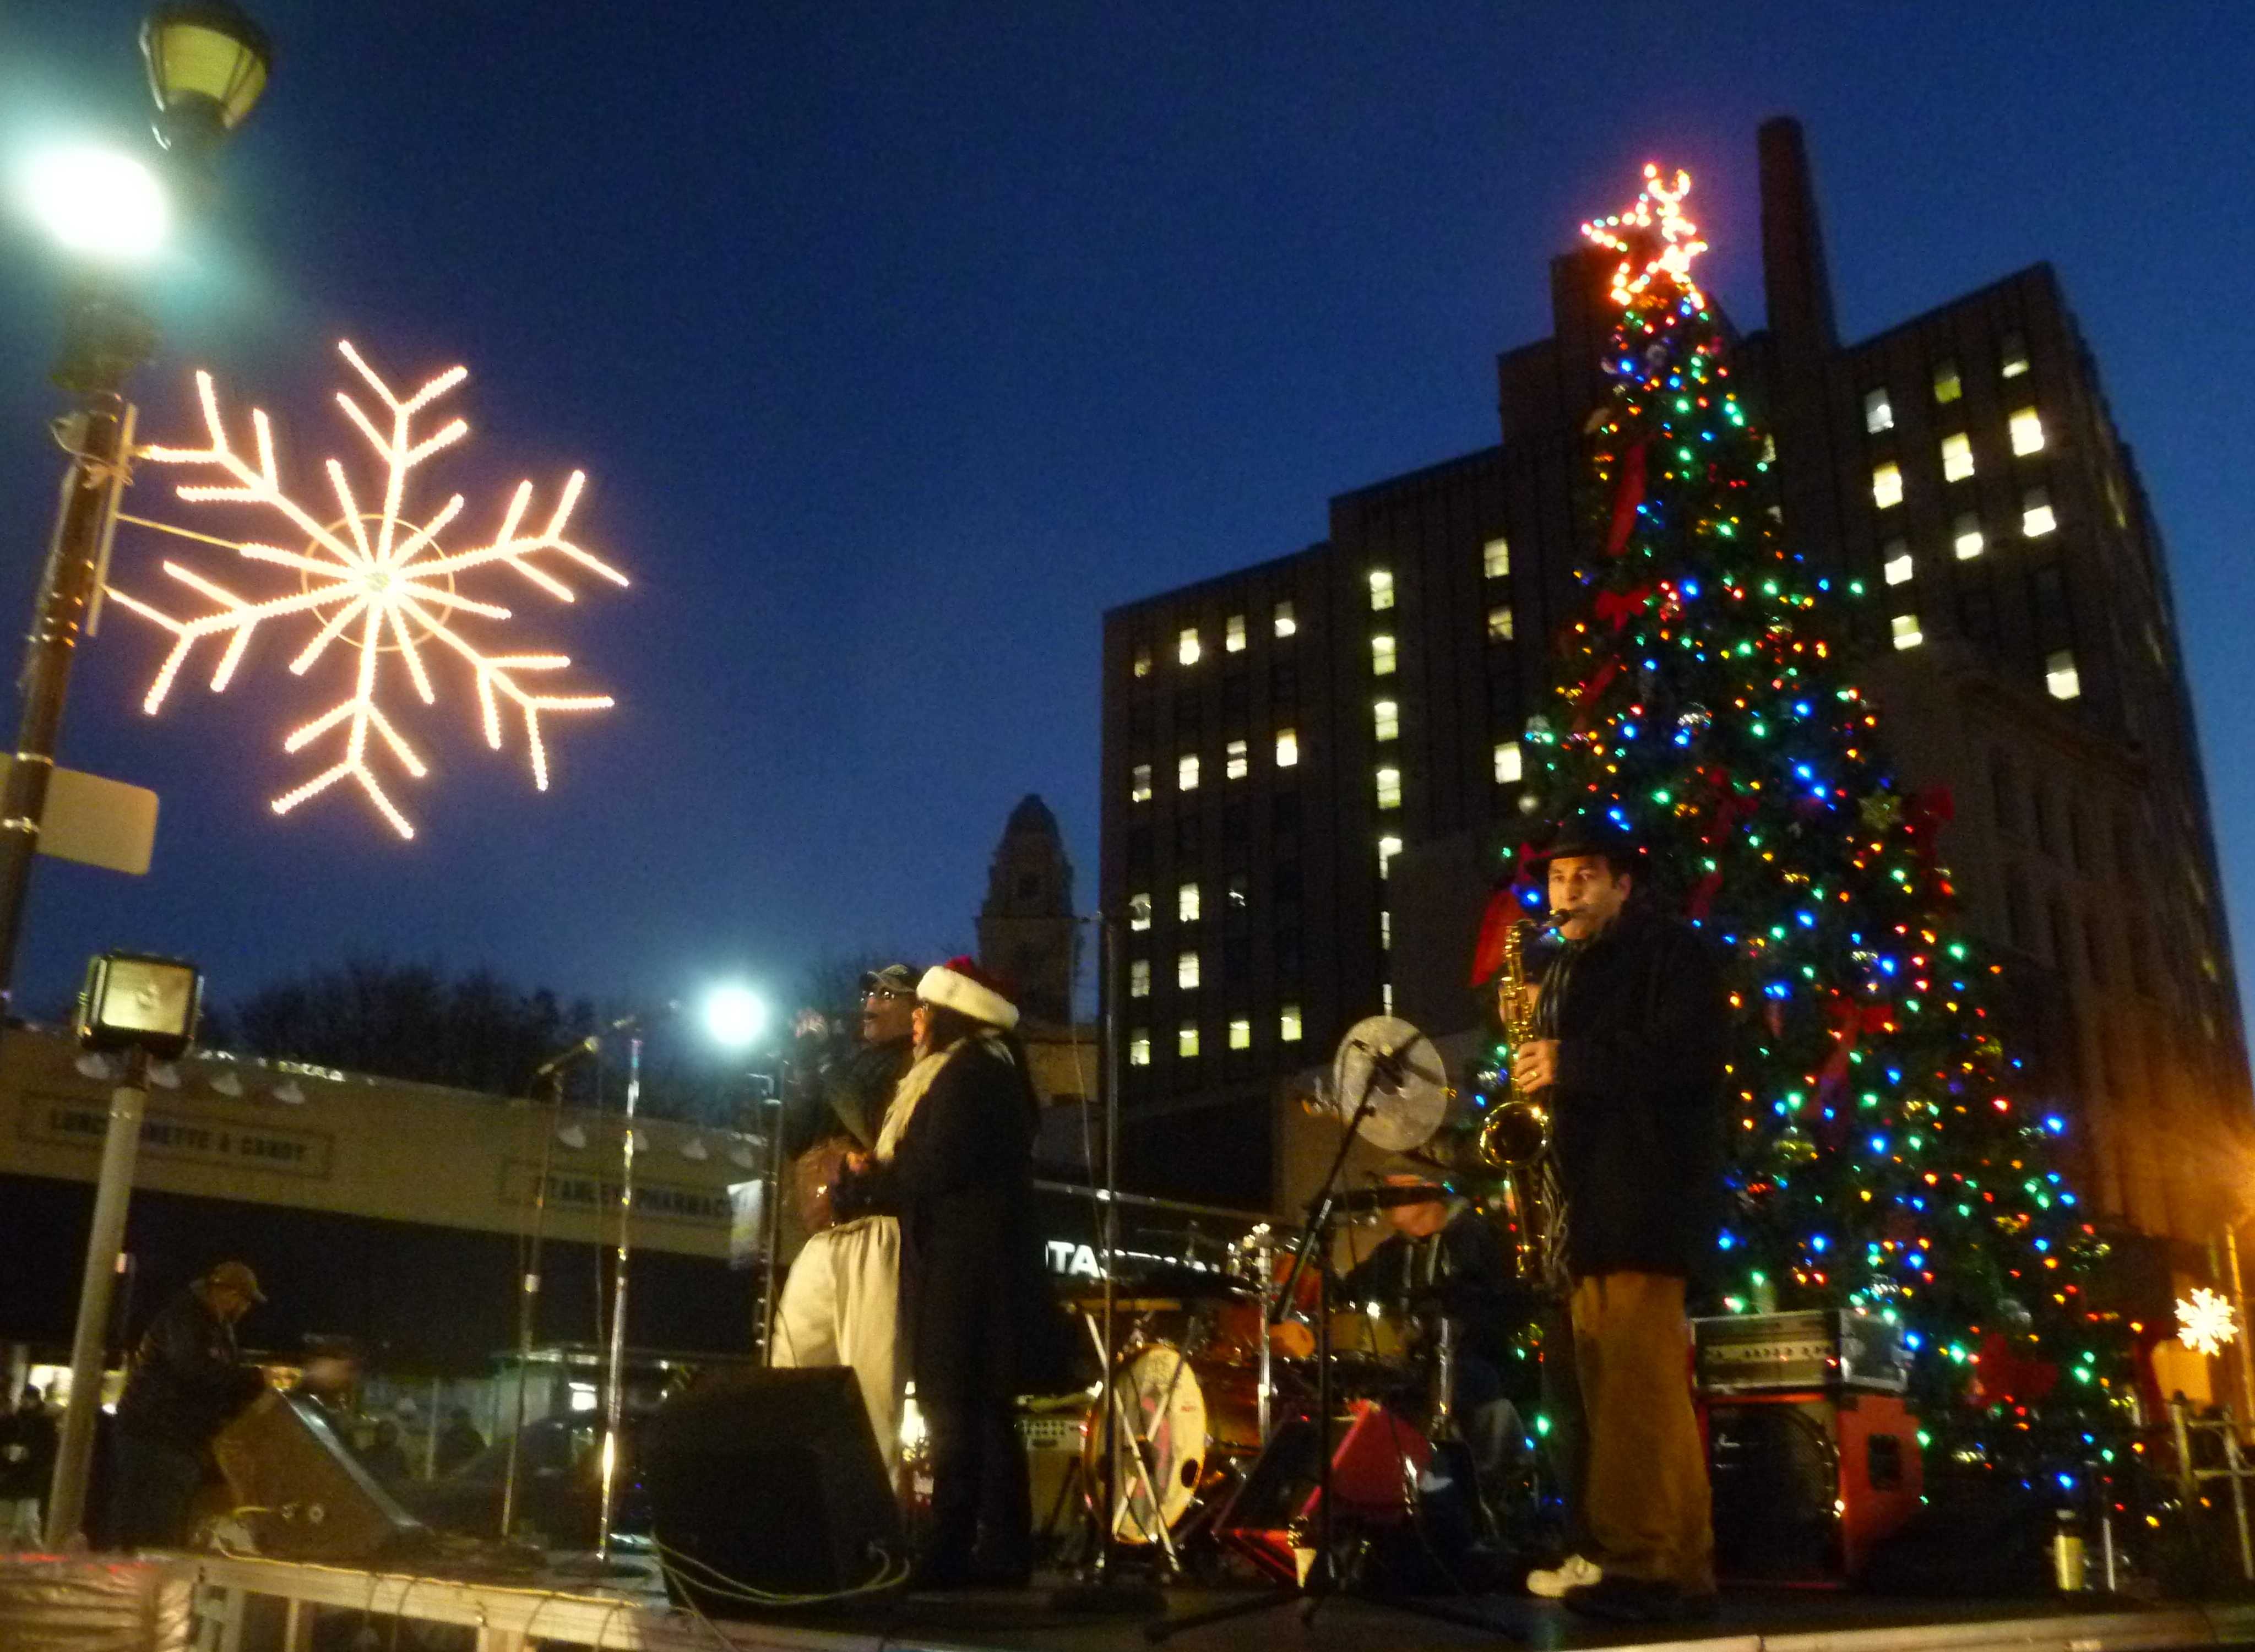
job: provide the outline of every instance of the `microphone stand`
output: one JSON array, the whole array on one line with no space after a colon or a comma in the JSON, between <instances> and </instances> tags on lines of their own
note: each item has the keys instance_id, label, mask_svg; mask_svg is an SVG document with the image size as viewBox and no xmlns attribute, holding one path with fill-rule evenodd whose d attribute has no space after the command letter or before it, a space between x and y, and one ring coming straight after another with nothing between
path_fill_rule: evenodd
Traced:
<instances>
[{"instance_id":1,"label":"microphone stand","mask_svg":"<svg viewBox=\"0 0 2255 1652\"><path fill-rule=\"evenodd\" d=\"M520 1282L519 1333L517 1342L518 1369L515 1386L514 1417L506 1462L499 1533L504 1539L513 1536L527 1400L530 1360L536 1335L545 1216L557 1132L560 1126L564 1066L585 1047L576 1045L573 1053L549 1064L544 1070L551 1086L551 1103L544 1131L543 1147L535 1186L531 1230Z\"/></svg>"},{"instance_id":2,"label":"microphone stand","mask_svg":"<svg viewBox=\"0 0 2255 1652\"><path fill-rule=\"evenodd\" d=\"M1385 1077L1390 1088L1399 1085L1401 1053L1373 1049L1359 1096L1317 1198L1309 1202L1309 1219L1284 1280L1264 1319L1263 1334L1283 1319L1295 1298L1299 1278L1312 1262L1317 1268L1316 1439L1317 1457L1314 1557L1303 1578L1279 1592L1147 1625L1144 1637L1156 1644L1184 1631L1296 1604L1303 1623L1311 1621L1323 1603L1339 1591L1333 1564L1334 1517L1332 1493L1331 1282L1328 1261L1341 1176L1361 1125L1373 1111L1379 1080ZM1366 1598L1403 1613L1486 1630L1521 1641L1527 1637L1475 1612L1457 1610L1432 1603L1387 1595ZM1260 1475L1258 1462L1240 1484L1249 1485ZM1226 1508L1215 1524L1226 1525L1232 1509Z\"/></svg>"}]
</instances>

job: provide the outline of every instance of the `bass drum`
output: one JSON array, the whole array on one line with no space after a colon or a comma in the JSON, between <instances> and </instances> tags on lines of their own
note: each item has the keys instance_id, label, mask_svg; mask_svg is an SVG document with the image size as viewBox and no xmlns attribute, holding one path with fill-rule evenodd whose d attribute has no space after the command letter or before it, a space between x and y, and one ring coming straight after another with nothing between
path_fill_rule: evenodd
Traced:
<instances>
[{"instance_id":1,"label":"bass drum","mask_svg":"<svg viewBox=\"0 0 2255 1652\"><path fill-rule=\"evenodd\" d=\"M1215 1360L1189 1356L1174 1344L1154 1341L1129 1353L1114 1367L1110 1387L1116 1398L1112 1534L1120 1543L1156 1544L1161 1529L1175 1531L1260 1452L1258 1379L1248 1368ZM1090 1487L1100 1489L1104 1432L1102 1411L1092 1409L1083 1457Z\"/></svg>"}]
</instances>

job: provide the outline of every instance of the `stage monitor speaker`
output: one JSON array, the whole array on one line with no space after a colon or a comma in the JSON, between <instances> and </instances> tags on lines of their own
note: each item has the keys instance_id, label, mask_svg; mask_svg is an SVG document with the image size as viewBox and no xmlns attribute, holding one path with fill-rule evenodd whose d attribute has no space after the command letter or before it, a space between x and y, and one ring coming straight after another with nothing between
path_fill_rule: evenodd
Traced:
<instances>
[{"instance_id":1,"label":"stage monitor speaker","mask_svg":"<svg viewBox=\"0 0 2255 1652\"><path fill-rule=\"evenodd\" d=\"M648 1426L642 1454L643 1480L670 1592L713 1616L740 1617L765 1605L777 1607L866 1587L904 1574L908 1551L902 1523L854 1374L846 1367L742 1371L692 1388L670 1400Z\"/></svg>"},{"instance_id":2,"label":"stage monitor speaker","mask_svg":"<svg viewBox=\"0 0 2255 1652\"><path fill-rule=\"evenodd\" d=\"M1914 1423L1900 1396L1837 1391L1735 1395L1701 1402L1708 1438L1718 1573L1728 1581L1840 1585L1858 1580L1876 1545L1901 1528L1920 1508L1923 1467Z\"/></svg>"},{"instance_id":3,"label":"stage monitor speaker","mask_svg":"<svg viewBox=\"0 0 2255 1652\"><path fill-rule=\"evenodd\" d=\"M408 1514L355 1458L313 1402L269 1389L221 1431L213 1447L233 1501L261 1555L292 1560L353 1562L409 1553L432 1542L430 1531Z\"/></svg>"}]
</instances>

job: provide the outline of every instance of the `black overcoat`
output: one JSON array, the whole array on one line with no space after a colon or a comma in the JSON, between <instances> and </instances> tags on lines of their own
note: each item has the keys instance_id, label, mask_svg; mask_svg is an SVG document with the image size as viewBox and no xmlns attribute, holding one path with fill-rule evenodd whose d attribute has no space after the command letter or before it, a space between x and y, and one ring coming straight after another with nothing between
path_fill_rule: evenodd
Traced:
<instances>
[{"instance_id":1,"label":"black overcoat","mask_svg":"<svg viewBox=\"0 0 2255 1652\"><path fill-rule=\"evenodd\" d=\"M1049 1386L1063 1357L1061 1317L1043 1275L1034 1214L1031 1166L1036 1104L1026 1076L1015 1064L981 1041L970 1040L948 1060L917 1105L889 1162L872 1164L854 1180L850 1206L890 1213L899 1219L902 1239L901 1336L918 1398L956 1403L1002 1398Z\"/></svg>"},{"instance_id":2,"label":"black overcoat","mask_svg":"<svg viewBox=\"0 0 2255 1652\"><path fill-rule=\"evenodd\" d=\"M1696 1276L1712 1261L1724 1205L1722 1084L1727 1042L1727 1006L1719 957L1710 939L1682 924L1633 907L1572 960L1554 1024L1559 1048L1552 1106L1555 1153L1568 1206L1567 1266L1575 1277L1623 1270Z\"/></svg>"}]
</instances>

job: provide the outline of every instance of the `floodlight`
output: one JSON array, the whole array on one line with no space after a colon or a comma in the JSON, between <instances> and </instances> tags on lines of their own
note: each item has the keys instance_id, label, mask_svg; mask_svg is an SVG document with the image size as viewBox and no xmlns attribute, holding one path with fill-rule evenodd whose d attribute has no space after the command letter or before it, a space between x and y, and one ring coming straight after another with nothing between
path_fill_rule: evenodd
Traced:
<instances>
[{"instance_id":1,"label":"floodlight","mask_svg":"<svg viewBox=\"0 0 2255 1652\"><path fill-rule=\"evenodd\" d=\"M741 1048L755 1042L765 1028L768 1012L764 1002L748 988L731 984L715 988L707 994L702 1011L707 1033L715 1042L726 1047Z\"/></svg>"},{"instance_id":2,"label":"floodlight","mask_svg":"<svg viewBox=\"0 0 2255 1652\"><path fill-rule=\"evenodd\" d=\"M123 953L96 955L90 962L79 1007L76 1030L81 1044L91 1050L140 1050L155 1060L175 1060L193 1042L200 1012L202 981L197 968L186 961Z\"/></svg>"},{"instance_id":3,"label":"floodlight","mask_svg":"<svg viewBox=\"0 0 2255 1652\"><path fill-rule=\"evenodd\" d=\"M125 152L95 144L74 144L44 151L32 157L24 173L25 193L32 214L58 243L70 251L108 262L133 263L146 259L162 245L170 228L171 207L167 193L151 167Z\"/></svg>"}]
</instances>

